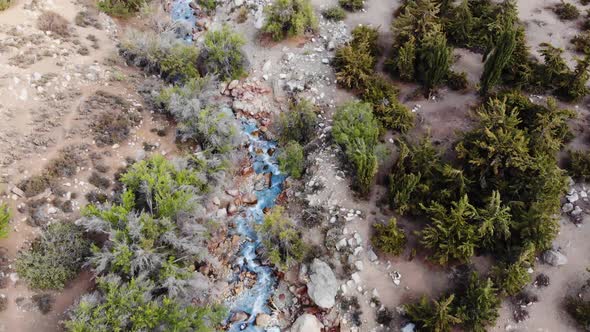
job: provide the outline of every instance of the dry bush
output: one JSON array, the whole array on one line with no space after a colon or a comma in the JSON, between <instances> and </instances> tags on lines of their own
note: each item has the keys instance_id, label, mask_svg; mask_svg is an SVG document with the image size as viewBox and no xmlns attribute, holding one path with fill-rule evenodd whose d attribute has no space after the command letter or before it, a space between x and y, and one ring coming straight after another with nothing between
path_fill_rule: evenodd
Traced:
<instances>
[{"instance_id":1,"label":"dry bush","mask_svg":"<svg viewBox=\"0 0 590 332\"><path fill-rule=\"evenodd\" d=\"M101 31L102 27L102 26L98 20L98 17L96 13L89 11L81 11L76 15L75 20L75 24L81 27L93 27Z\"/></svg>"},{"instance_id":2,"label":"dry bush","mask_svg":"<svg viewBox=\"0 0 590 332\"><path fill-rule=\"evenodd\" d=\"M9 8L11 4L11 0L0 0L0 11L1 11L5 10Z\"/></svg>"},{"instance_id":3,"label":"dry bush","mask_svg":"<svg viewBox=\"0 0 590 332\"><path fill-rule=\"evenodd\" d=\"M59 36L64 37L68 37L70 34L70 30L69 23L64 17L57 13L52 11L44 11L39 17L37 21L37 26L39 30L45 31L49 31Z\"/></svg>"}]
</instances>

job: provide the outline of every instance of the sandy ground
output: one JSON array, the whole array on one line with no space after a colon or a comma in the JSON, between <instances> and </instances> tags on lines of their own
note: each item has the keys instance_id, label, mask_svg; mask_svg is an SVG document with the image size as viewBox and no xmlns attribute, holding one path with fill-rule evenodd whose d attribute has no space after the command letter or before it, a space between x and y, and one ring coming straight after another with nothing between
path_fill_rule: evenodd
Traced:
<instances>
[{"instance_id":1,"label":"sandy ground","mask_svg":"<svg viewBox=\"0 0 590 332\"><path fill-rule=\"evenodd\" d=\"M126 67L116 54L117 28L114 22L105 15L97 16L102 29L73 25L76 14L86 8L85 4L72 0L52 1L18 1L9 9L0 13L0 111L0 188L10 194L0 199L8 202L14 212L12 231L7 239L0 240L0 247L4 249L11 263L19 250L25 247L41 231L27 223L28 214L19 213L16 207L29 201L10 193L11 188L21 180L40 171L63 147L86 144L81 154L86 161L74 177L61 179L63 185L70 184L69 191L78 196L74 201L74 211L66 216L68 220L76 220L80 208L86 204L85 193L95 188L87 180L93 168L89 157L93 152L103 157L102 162L110 167L109 176L125 165L125 158L143 156L143 142L158 144L157 152L164 153L175 153L174 134L170 129L167 136L160 137L150 130L162 121L145 111L138 126L132 128L130 139L115 146L100 147L96 145L89 124L92 117L107 109L90 109L91 114L83 111L86 102L98 91L103 91L122 97L132 109L143 110L142 99L137 93L137 87L145 78L136 69ZM55 295L54 310L44 316L31 304L30 295L44 293L29 289L24 282L11 278L6 288L0 290L8 299L8 308L0 314L0 331L56 331L64 312L82 294L88 291L93 282L91 273L83 272L60 293L48 292ZM35 22L42 10L54 10L70 21L71 37L62 38L37 30ZM82 55L77 51L85 45L89 50L89 55ZM95 35L95 43L87 39L87 35Z\"/></svg>"},{"instance_id":2,"label":"sandy ground","mask_svg":"<svg viewBox=\"0 0 590 332\"><path fill-rule=\"evenodd\" d=\"M111 79L119 71L139 82L142 78L129 69L108 65L105 59L112 58L116 43L116 26L107 32L89 28L75 27L75 36L67 42L48 36L35 28L34 22L40 11L21 1L0 15L0 163L0 169L7 189L29 174L34 174L62 147L75 143L88 143L92 150L110 151L109 164L120 165L126 157L136 155L143 141L161 142L160 151L171 152L173 146L171 137L158 138L148 130L154 125L152 117L144 113L144 121L135 129L133 137L116 150L109 147L99 149L94 146L86 128L86 121L78 112L80 105L99 88L115 92L133 100L140 101L130 80L119 81ZM291 77L310 75L321 78L323 83L316 82L317 92L304 92L323 108L322 123L329 127L334 107L352 98L351 94L335 87L332 68L320 60L334 55L322 48L328 36L319 36L310 41L292 40L276 44L260 44L252 17L237 28L247 39L245 50L252 63L251 77L264 81L271 87L281 74ZM513 329L521 331L571 331L576 329L560 306L564 295L575 291L588 276L584 269L590 264L588 236L590 229L585 223L579 228L564 219L560 234L554 243L568 254L569 264L555 269L539 263L533 275L542 272L550 276L552 285L543 289L532 289L541 301L530 307L530 319L517 325L513 322L511 305L506 300L494 331ZM375 309L369 305L372 289L376 289L384 306L393 309L424 294L436 296L448 287L451 271L427 263L420 255L410 261L408 252L398 258L382 256L377 263L371 263L363 252L360 257L365 268L361 271L362 291L350 290L348 295L360 295L364 322L362 332L376 328ZM348 234L359 233L366 251L372 223L392 217L382 213L380 200L386 189L378 185L369 200L363 201L354 197L344 176L335 151L328 147L323 147L313 155L315 161L313 178L321 180L325 187L313 197L315 204L362 211L360 217L351 219L346 225ZM435 99L410 100L406 97L416 90L416 85L400 85L402 101L417 112L419 124L410 134L414 136L430 133L434 140L447 147L459 133L470 128L469 110L478 100L474 93L461 94L443 89ZM24 311L16 307L15 299L33 294L22 282L10 282L8 288L0 291L9 297L9 308L0 315L0 331L54 331L62 313L77 297L91 286L90 274L82 273L57 299L55 310L46 317L35 311ZM529 43L533 50L541 42L549 41L558 47L569 48L569 39L577 33L576 22L561 23L547 7L557 2L520 0L520 17L526 24ZM368 0L365 12L349 14L345 22L349 30L359 24L370 24L380 27L382 44L387 54L390 37L389 27L394 9L400 4L398 0ZM27 226L24 215L16 213L14 230L8 239L0 241L0 247L5 247L11 260L22 246L36 235L37 229ZM454 65L455 70L466 71L472 87L478 82L482 67L480 56L458 48L455 52L458 60ZM55 0L40 6L61 12L71 23L83 6L70 0ZM100 47L86 56L77 55L75 40L88 45L87 34L97 35ZM318 10L336 4L337 0L312 0ZM29 54L37 54L32 64L20 64L14 61ZM401 226L410 232L416 227L414 222L398 217ZM285 106L265 101L261 107L276 112ZM394 285L389 273L398 271L402 275L400 285ZM90 169L84 168L76 177L78 183L86 180ZM288 52L304 60L291 63L283 61ZM50 77L50 85L35 84L39 75ZM220 26L227 18L220 14L212 26ZM585 117L587 110L581 105L576 110ZM80 185L77 190L82 193L88 190L88 185ZM23 199L9 200L14 208ZM387 160L379 174L386 174ZM39 40L29 40L31 35L38 35ZM582 131L586 124L575 123ZM392 149L394 145L386 140L385 145ZM583 146L581 140L576 140L577 146ZM568 51L568 60L575 55ZM342 283L348 281L346 276L342 276Z\"/></svg>"}]
</instances>

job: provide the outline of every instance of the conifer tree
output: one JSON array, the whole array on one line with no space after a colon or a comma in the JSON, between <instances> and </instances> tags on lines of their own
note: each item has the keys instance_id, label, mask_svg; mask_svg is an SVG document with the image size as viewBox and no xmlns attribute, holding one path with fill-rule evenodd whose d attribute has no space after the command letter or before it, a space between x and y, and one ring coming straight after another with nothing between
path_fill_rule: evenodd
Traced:
<instances>
[{"instance_id":1,"label":"conifer tree","mask_svg":"<svg viewBox=\"0 0 590 332\"><path fill-rule=\"evenodd\" d=\"M461 323L461 319L452 313L453 310L452 305L455 297L453 293L449 296L438 300L429 301L425 296L417 303L404 306L407 315L413 323L419 326L419 331L430 332L447 332L451 331L452 326Z\"/></svg>"},{"instance_id":2,"label":"conifer tree","mask_svg":"<svg viewBox=\"0 0 590 332\"><path fill-rule=\"evenodd\" d=\"M451 63L451 48L447 46L447 41L445 36L439 29L435 28L426 33L426 34L421 41L418 51L418 72L420 80L428 91L432 90L442 83L443 80L447 77Z\"/></svg>"},{"instance_id":3,"label":"conifer tree","mask_svg":"<svg viewBox=\"0 0 590 332\"><path fill-rule=\"evenodd\" d=\"M449 34L453 42L459 45L469 46L470 39L470 35L472 32L474 21L473 15L470 8L469 1L467 0L462 0L460 5L453 10L453 14L451 19L449 23Z\"/></svg>"},{"instance_id":4,"label":"conifer tree","mask_svg":"<svg viewBox=\"0 0 590 332\"><path fill-rule=\"evenodd\" d=\"M487 94L489 90L499 83L503 69L510 60L510 58L516 46L516 28L507 25L513 23L507 23L500 35L495 47L488 56L484 66L484 70L481 77L481 88L480 92L483 94Z\"/></svg>"},{"instance_id":5,"label":"conifer tree","mask_svg":"<svg viewBox=\"0 0 590 332\"><path fill-rule=\"evenodd\" d=\"M501 302L492 283L491 279L481 280L476 272L473 272L469 275L465 289L459 290L457 297L457 316L461 318L466 331L481 332L485 332L487 327L494 324L499 315L498 312Z\"/></svg>"}]
</instances>

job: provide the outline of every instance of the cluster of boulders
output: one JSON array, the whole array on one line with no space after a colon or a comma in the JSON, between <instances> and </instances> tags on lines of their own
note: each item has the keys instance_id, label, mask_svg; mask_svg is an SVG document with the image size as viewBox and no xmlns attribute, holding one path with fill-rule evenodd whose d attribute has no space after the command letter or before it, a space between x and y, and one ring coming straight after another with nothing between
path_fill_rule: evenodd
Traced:
<instances>
[{"instance_id":1,"label":"cluster of boulders","mask_svg":"<svg viewBox=\"0 0 590 332\"><path fill-rule=\"evenodd\" d=\"M572 185L566 197L566 202L562 206L562 212L568 215L574 223L579 224L582 222L584 213L588 213L587 212L586 208L589 204L588 192L584 184L580 186Z\"/></svg>"}]
</instances>

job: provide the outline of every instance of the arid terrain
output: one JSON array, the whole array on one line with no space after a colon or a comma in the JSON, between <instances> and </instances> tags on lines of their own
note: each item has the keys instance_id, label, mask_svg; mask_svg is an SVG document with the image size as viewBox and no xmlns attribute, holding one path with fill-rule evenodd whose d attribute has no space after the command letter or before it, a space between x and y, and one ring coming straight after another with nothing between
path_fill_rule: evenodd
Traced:
<instances>
[{"instance_id":1,"label":"arid terrain","mask_svg":"<svg viewBox=\"0 0 590 332\"><path fill-rule=\"evenodd\" d=\"M95 290L96 275L89 264L61 290L34 290L15 272L15 262L20 250L25 250L47 225L59 221L76 222L92 195L102 194L116 202L115 174L133 163L160 153L168 158L183 156L184 146L175 138L177 121L170 115L160 113L145 94L146 82L161 79L131 64L119 54L119 43L128 29L148 30L157 24L166 25L170 19L170 4L155 0L130 18L113 18L97 10L95 2L83 0L18 0L0 14L0 193L12 212L9 235L0 241L0 296L6 299L0 313L0 332L61 331L66 314L84 293ZM206 20L207 29L213 31L228 25L244 37L243 51L250 65L243 79L219 84L215 97L230 105L238 119L252 119L265 125L289 110L290 97L305 98L317 107L317 136L306 149L306 171L301 179L287 179L283 194L277 199L295 222L303 224L304 211L319 211L319 223L303 230L304 243L315 246L337 279L338 295L334 307L316 310L305 295L310 261L280 273L279 288L296 301L273 305L271 331L286 331L301 312L317 314L328 331L399 331L409 320L401 315L404 304L417 301L421 296L438 297L448 291L460 265L441 266L428 260L427 251L418 249L420 240L416 232L424 228L424 218L393 213L386 201L390 169L400 153L394 140L402 135L389 129L379 137L380 147L389 152L381 158L374 186L365 199L351 189L351 167L343 162L342 150L331 137L334 114L340 106L357 97L356 91L340 88L332 63L337 49L349 41L352 28L361 25L378 27L383 59L392 54L390 26L400 0L366 0L364 10L348 14L344 21L328 21L319 13L337 4L337 0L311 0L320 22L316 33L275 41L260 36L261 9L248 9L248 18L240 24L235 19L244 1L224 0ZM567 264L552 267L537 255L535 266L527 270L533 281L540 273L549 277L550 285L543 287L529 283L524 289L539 300L526 306L528 319L516 323L513 312L522 305L504 296L496 323L488 331L525 331L554 332L582 330L566 312L563 304L566 294L575 296L590 276L586 268L590 267L590 205L586 193L590 186L578 181L563 193L562 204L569 203L565 195L577 194L571 203L582 208L581 219L574 223L567 212L558 217L560 229L552 246L567 257ZM456 92L445 86L430 96L417 93L418 83L395 81L401 102L416 116L415 125L406 135L416 140L428 133L437 147L449 149L463 133L475 127L472 109L482 101L476 89L483 71L482 55L464 48L454 48L452 70L466 73L469 89ZM234 237L235 217L245 215L246 198L263 176L243 171L248 143L235 150L230 179L202 197L206 217L221 223L211 242L219 241L218 254L229 241L237 256L236 244L254 240ZM526 40L534 56L542 59L537 46L545 41L564 49L563 57L573 66L577 54L569 42L583 19L561 22L550 9L557 1L518 0L519 19L525 26ZM377 251L372 244L373 224L387 221L395 216L408 238L404 252L396 256ZM575 103L559 102L559 106L573 110L578 116L567 123L575 137L560 151L588 149L588 123L590 112L587 98ZM73 152L73 174L55 177L42 191L29 194L22 183L33 176L42 173L67 151ZM59 35L38 29L37 18L46 10L57 12L69 22L67 34ZM361 326L354 326L352 312L339 305L344 297L358 298ZM218 302L225 305L240 294L233 282L226 280ZM54 301L49 313L41 313L33 297L40 294L50 294ZM487 271L492 263L485 254L471 258L476 270ZM388 327L378 323L376 317L385 307L393 313L393 321ZM99 165L101 176L109 181L100 189L90 180ZM238 270L233 257L223 257L224 271ZM549 95L526 93L532 102L544 104ZM118 133L109 130L115 121L125 121L129 125ZM248 5L268 5L266 0L244 0ZM278 136L269 124L268 138ZM388 65L381 60L376 69L383 70ZM583 13L590 8L575 2Z\"/></svg>"}]
</instances>

